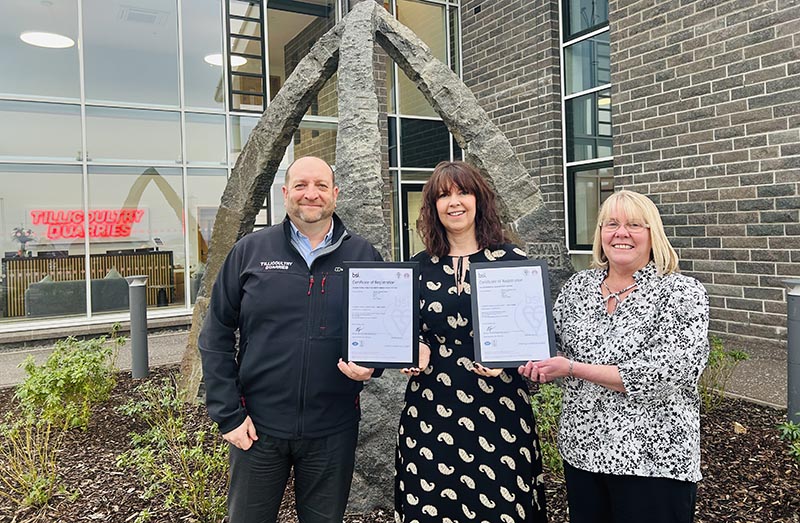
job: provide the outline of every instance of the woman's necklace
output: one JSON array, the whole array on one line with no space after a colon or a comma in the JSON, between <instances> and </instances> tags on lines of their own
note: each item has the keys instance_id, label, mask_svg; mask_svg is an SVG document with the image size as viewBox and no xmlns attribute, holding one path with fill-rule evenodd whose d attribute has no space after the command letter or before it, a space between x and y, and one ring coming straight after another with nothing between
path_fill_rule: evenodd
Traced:
<instances>
[{"instance_id":1,"label":"woman's necklace","mask_svg":"<svg viewBox=\"0 0 800 523\"><path fill-rule=\"evenodd\" d=\"M621 295L637 286L637 283L635 282L631 284L616 292L613 292L605 281L602 282L603 287L607 290L609 294L603 300L609 303L612 298L615 300L615 304L614 309L616 309L620 304L622 300L620 297Z\"/></svg>"},{"instance_id":2,"label":"woman's necklace","mask_svg":"<svg viewBox=\"0 0 800 523\"><path fill-rule=\"evenodd\" d=\"M455 269L455 283L457 294L460 295L463 289L464 282L467 271L469 267L469 255L455 255L454 258L457 258L454 269Z\"/></svg>"}]
</instances>

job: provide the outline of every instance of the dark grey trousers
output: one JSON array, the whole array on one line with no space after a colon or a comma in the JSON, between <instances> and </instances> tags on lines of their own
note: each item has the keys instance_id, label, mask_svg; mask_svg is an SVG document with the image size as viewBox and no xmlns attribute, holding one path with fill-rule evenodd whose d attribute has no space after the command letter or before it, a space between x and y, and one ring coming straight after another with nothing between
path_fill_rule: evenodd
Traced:
<instances>
[{"instance_id":1,"label":"dark grey trousers","mask_svg":"<svg viewBox=\"0 0 800 523\"><path fill-rule=\"evenodd\" d=\"M228 496L228 523L276 523L279 508L291 469L294 468L295 501L299 520L303 523L341 523L350 491L358 432L358 426L321 438L289 440L263 435L246 452L230 445L230 484Z\"/></svg>"}]
</instances>

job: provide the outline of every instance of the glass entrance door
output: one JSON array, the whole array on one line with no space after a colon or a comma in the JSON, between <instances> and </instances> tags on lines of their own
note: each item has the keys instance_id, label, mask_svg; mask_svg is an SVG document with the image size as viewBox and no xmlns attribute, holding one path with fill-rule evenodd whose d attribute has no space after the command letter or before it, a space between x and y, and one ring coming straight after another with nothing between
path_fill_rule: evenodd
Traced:
<instances>
[{"instance_id":1,"label":"glass entrance door","mask_svg":"<svg viewBox=\"0 0 800 523\"><path fill-rule=\"evenodd\" d=\"M425 249L425 246L416 231L416 225L422 203L422 192L423 184L405 184L401 185L402 211L403 259L408 260L415 254Z\"/></svg>"}]
</instances>

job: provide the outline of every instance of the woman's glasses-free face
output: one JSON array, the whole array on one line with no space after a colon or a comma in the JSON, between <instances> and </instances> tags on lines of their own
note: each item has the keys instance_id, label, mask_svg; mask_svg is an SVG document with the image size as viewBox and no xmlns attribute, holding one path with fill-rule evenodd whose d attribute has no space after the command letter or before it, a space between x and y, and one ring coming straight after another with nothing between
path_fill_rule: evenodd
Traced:
<instances>
[{"instance_id":1,"label":"woman's glasses-free face","mask_svg":"<svg viewBox=\"0 0 800 523\"><path fill-rule=\"evenodd\" d=\"M637 222L632 222L624 224L612 219L613 220L606 220L599 225L604 232L616 232L623 226L630 234L636 234L644 231L650 228L650 225Z\"/></svg>"}]
</instances>

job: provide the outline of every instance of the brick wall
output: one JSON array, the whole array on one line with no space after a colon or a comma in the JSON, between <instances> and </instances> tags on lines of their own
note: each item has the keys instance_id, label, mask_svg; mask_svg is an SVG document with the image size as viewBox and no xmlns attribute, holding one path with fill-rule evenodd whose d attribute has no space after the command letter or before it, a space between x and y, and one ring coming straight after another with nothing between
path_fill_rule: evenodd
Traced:
<instances>
[{"instance_id":1,"label":"brick wall","mask_svg":"<svg viewBox=\"0 0 800 523\"><path fill-rule=\"evenodd\" d=\"M462 0L461 4L464 83L473 91L481 105L510 141L526 169L537 178L545 202L563 231L564 217L561 133L558 1L498 0Z\"/></svg>"},{"instance_id":2,"label":"brick wall","mask_svg":"<svg viewBox=\"0 0 800 523\"><path fill-rule=\"evenodd\" d=\"M334 25L334 19L317 18L285 45L284 50L286 79L291 74L296 66L308 53L314 43ZM321 157L330 163L335 164L336 132L304 129L297 129L294 140L294 153L297 158L309 155ZM336 87L336 73L332 78L324 85L311 105L307 114L312 115L336 116L338 101Z\"/></svg>"},{"instance_id":3,"label":"brick wall","mask_svg":"<svg viewBox=\"0 0 800 523\"><path fill-rule=\"evenodd\" d=\"M615 183L649 195L660 209L670 238L680 255L682 270L703 282L711 295L711 330L746 346L769 345L782 348L786 339L786 305L781 279L800 275L800 6L794 0L703 0L693 1L612 0L610 4Z\"/></svg>"}]
</instances>

